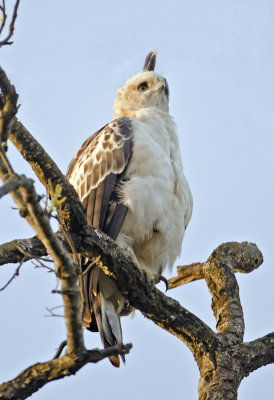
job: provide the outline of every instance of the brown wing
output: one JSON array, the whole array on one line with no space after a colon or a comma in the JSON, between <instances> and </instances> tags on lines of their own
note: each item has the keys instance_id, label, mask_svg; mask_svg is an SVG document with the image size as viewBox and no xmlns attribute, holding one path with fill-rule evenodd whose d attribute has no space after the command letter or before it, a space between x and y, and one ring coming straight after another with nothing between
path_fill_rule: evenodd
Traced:
<instances>
[{"instance_id":1,"label":"brown wing","mask_svg":"<svg viewBox=\"0 0 274 400\"><path fill-rule=\"evenodd\" d=\"M110 236L115 240L120 230L126 215L127 209L124 205L120 203L115 191L117 184L126 168L132 154L133 140L133 136L130 117L121 117L111 122L84 142L81 148L73 159L68 168L67 177L70 182L74 187L87 211L87 219L89 224L99 228Z\"/></svg>"},{"instance_id":2,"label":"brown wing","mask_svg":"<svg viewBox=\"0 0 274 400\"><path fill-rule=\"evenodd\" d=\"M81 148L70 163L67 173L67 178L74 187L80 199L86 210L88 223L93 226L98 227L115 240L119 233L127 212L127 207L120 202L116 189L126 169L132 154L133 142L133 135L130 118L122 117L111 122L84 142ZM105 347L111 346L121 340L122 335L120 323L120 318L117 313L116 328L106 314L102 315L102 302L106 301L100 292L98 283L100 274L99 267L94 264L90 269L88 259L81 266L86 273L81 276L80 282L82 301L83 325L90 330L100 332L101 339ZM118 367L120 363L118 356L114 356L109 358L114 366ZM117 324L120 332L117 337Z\"/></svg>"}]
</instances>

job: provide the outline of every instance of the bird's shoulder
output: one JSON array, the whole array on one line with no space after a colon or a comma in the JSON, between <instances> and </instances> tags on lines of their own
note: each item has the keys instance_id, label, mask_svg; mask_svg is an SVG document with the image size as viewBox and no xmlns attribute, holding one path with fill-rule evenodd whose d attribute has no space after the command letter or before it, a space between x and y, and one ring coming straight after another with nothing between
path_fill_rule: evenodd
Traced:
<instances>
[{"instance_id":1,"label":"bird's shoulder","mask_svg":"<svg viewBox=\"0 0 274 400\"><path fill-rule=\"evenodd\" d=\"M72 160L68 168L66 176L79 193L81 199L93 188L97 187L100 182L110 173L119 174L124 170L132 154L133 138L132 119L128 117L120 117L115 119L96 132L85 141ZM84 182L88 181L88 185Z\"/></svg>"}]
</instances>

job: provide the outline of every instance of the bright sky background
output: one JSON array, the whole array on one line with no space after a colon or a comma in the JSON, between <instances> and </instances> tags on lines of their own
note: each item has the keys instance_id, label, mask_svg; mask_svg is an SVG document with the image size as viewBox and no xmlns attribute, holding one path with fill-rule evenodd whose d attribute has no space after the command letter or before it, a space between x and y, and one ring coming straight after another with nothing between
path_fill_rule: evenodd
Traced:
<instances>
[{"instance_id":1,"label":"bright sky background","mask_svg":"<svg viewBox=\"0 0 274 400\"><path fill-rule=\"evenodd\" d=\"M147 51L156 48L158 52L156 71L168 79L171 95L170 111L177 123L185 172L193 192L194 212L184 240L182 256L178 263L184 264L205 260L218 245L227 241L256 241L266 259L260 269L248 275L237 275L246 324L245 340L249 341L274 331L273 253L274 249L274 197L273 178L274 156L274 80L274 4L273 0L145 1L55 1L21 0L13 45L0 50L0 61L20 96L19 118L57 163L64 173L73 155L87 137L112 119L112 106L116 91L127 79L141 70ZM107 360L84 368L75 376L48 385L32 396L33 400L59 399L74 400L78 398L103 400L109 398L122 400L153 399L163 400L196 399L199 373L191 353L184 344L136 312L135 319L126 318L122 320L125 343L132 342L134 347L128 356L126 365L116 370ZM45 318L46 308L62 304L59 296L50 294L56 283L54 277L29 263L22 267L20 275L0 296L0 308L2 327L0 331L1 381L10 379L32 363L48 360L65 337L64 322L62 318ZM210 306L210 297L204 282L196 282L168 293L214 328L215 323ZM239 400L269 399L274 391L274 365L259 370L243 381L239 391ZM26 222L19 217L10 198L6 197L1 202L0 243L17 238L26 238L33 235ZM34 176L10 143L9 154L17 171ZM14 271L15 265L1 267L0 281L3 285ZM86 333L88 348L101 347L98 334ZM37 183L37 190L41 194L46 191Z\"/></svg>"}]
</instances>

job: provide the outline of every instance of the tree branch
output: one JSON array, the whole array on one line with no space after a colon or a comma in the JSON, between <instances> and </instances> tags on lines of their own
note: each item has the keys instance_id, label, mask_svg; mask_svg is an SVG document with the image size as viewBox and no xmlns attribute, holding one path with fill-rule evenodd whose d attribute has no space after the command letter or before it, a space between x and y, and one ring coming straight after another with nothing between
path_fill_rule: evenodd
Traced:
<instances>
[{"instance_id":1,"label":"tree branch","mask_svg":"<svg viewBox=\"0 0 274 400\"><path fill-rule=\"evenodd\" d=\"M61 282L62 291L67 294L63 296L68 340L68 351L77 351L83 349L84 345L82 332L81 309L81 301L79 289L78 276L80 272L79 268L68 254L62 244L53 232L50 226L49 219L42 209L39 204L39 200L35 192L32 181L22 176L17 176L19 189L15 192L11 193L21 213L24 212L25 217L45 246L48 254L50 254L54 261L57 274ZM1 160L0 165L0 177L6 183L8 174Z\"/></svg>"},{"instance_id":2,"label":"tree branch","mask_svg":"<svg viewBox=\"0 0 274 400\"><path fill-rule=\"evenodd\" d=\"M182 266L178 266L177 269L177 276L173 277L168 280L168 288L171 289L189 283L193 281L204 279L204 263L193 263L188 265Z\"/></svg>"},{"instance_id":3,"label":"tree branch","mask_svg":"<svg viewBox=\"0 0 274 400\"><path fill-rule=\"evenodd\" d=\"M15 4L11 21L9 28L9 32L5 39L1 41L0 42L0 47L6 45L12 45L10 44L14 43L9 41L12 36L13 36L15 23L17 16L17 12L19 5L20 0L17 0ZM3 0L1 8L3 19L0 30L0 34L1 34L6 22L6 18L7 18L5 11L5 1Z\"/></svg>"},{"instance_id":4,"label":"tree branch","mask_svg":"<svg viewBox=\"0 0 274 400\"><path fill-rule=\"evenodd\" d=\"M47 255L46 249L41 241L36 236L29 239L19 239L8 242L0 245L0 265L4 265L10 263L16 263L21 262L22 258L27 254L30 256L26 256L24 261L27 261L33 258L42 257Z\"/></svg>"},{"instance_id":5,"label":"tree branch","mask_svg":"<svg viewBox=\"0 0 274 400\"><path fill-rule=\"evenodd\" d=\"M241 349L245 357L242 367L243 367L243 376L247 376L256 369L274 362L274 332L273 332L265 336L257 339L251 342L242 344Z\"/></svg>"},{"instance_id":6,"label":"tree branch","mask_svg":"<svg viewBox=\"0 0 274 400\"><path fill-rule=\"evenodd\" d=\"M12 178L14 179L10 179L6 184L1 187L0 188L0 198L12 191L16 190L19 186L19 182L18 182L17 178Z\"/></svg>"},{"instance_id":7,"label":"tree branch","mask_svg":"<svg viewBox=\"0 0 274 400\"><path fill-rule=\"evenodd\" d=\"M18 96L13 85L9 81L3 69L0 66L0 87L2 91L3 95L1 95L0 110L0 144L4 147L6 147L11 125L14 117L17 111L17 102ZM0 44L1 47L1 41Z\"/></svg>"},{"instance_id":8,"label":"tree branch","mask_svg":"<svg viewBox=\"0 0 274 400\"><path fill-rule=\"evenodd\" d=\"M183 266L177 266L177 276L170 278L168 282L169 284L169 289L171 289L187 283L205 278L204 268L206 263L199 263L201 262ZM245 263L245 257L241 257L241 253L238 253L238 259L235 259L233 267L235 272L247 273L251 272L262 264L263 260L263 256L257 246L247 242L243 242L242 245L246 244L248 248L249 255L248 259L250 263ZM250 261L252 255L252 263ZM233 245L233 242L230 243Z\"/></svg>"},{"instance_id":9,"label":"tree branch","mask_svg":"<svg viewBox=\"0 0 274 400\"><path fill-rule=\"evenodd\" d=\"M50 192L51 187L55 187L57 183L63 187L62 194L68 199L63 203L63 207L67 210L65 218L62 218L61 223L65 222L65 226L69 228L74 244L78 251L89 257L101 256L104 265L108 265L104 271L116 279L119 276L118 286L130 301L131 305L139 309L147 316L159 325L170 331L184 341L190 346L194 346L194 335L197 334L198 340L195 346L205 340L213 342L216 340L214 333L209 327L192 314L179 305L176 301L169 299L165 303L170 313L167 313L163 306L162 312L165 314L159 317L158 302L163 301L162 294L152 291L149 287L146 282L142 281L140 272L129 258L125 256L118 247L112 240L97 229L88 227L84 211L76 193L53 161L39 144L24 127L19 121L15 121L9 138L32 167L40 180L47 188ZM183 330L177 326L181 324L187 326ZM147 296L151 292L151 301L150 303ZM81 211L80 218L78 212L79 208ZM163 325L163 320L167 321ZM170 322L172 327L168 327ZM135 273L131 272L134 268ZM138 293L137 297L134 293Z\"/></svg>"},{"instance_id":10,"label":"tree branch","mask_svg":"<svg viewBox=\"0 0 274 400\"><path fill-rule=\"evenodd\" d=\"M59 219L64 232L68 231L73 245L78 252L89 258L100 256L102 270L116 281L117 287L129 301L130 305L140 310L146 317L184 342L193 352L201 372L200 393L206 394L222 393L223 399L228 398L227 394L235 396L241 377L239 371L243 366L243 360L253 362L253 369L243 372L247 374L261 363L273 362L272 353L270 357L262 357L260 351L255 349L264 346L272 346L272 337L268 340L254 344L254 358L249 360L246 355L252 343L242 345L244 329L244 322L237 282L233 271L250 272L262 263L262 256L257 247L249 243L227 243L220 246L212 253L206 263L198 263L188 266L188 271L184 278L190 281L204 277L212 296L212 306L217 323L218 334L214 333L206 324L175 301L156 289L152 289L132 260L109 237L99 230L88 226L84 210L76 193L49 156L18 120L14 120L12 127L11 140L32 167L40 180L46 187L50 195L54 193L57 183L63 188L62 195L67 198L58 210ZM0 169L4 182L18 179L18 188L11 193L19 208L20 212L29 222L39 237L23 241L14 241L0 246L0 263L4 263L7 259L19 261L24 253L23 247L28 249L29 259L33 254L32 244L40 256L50 254L55 262L57 274L60 278L62 287L59 293L63 295L68 338L66 355L48 363L38 364L33 377L31 367L19 375L27 379L30 372L33 389L37 390L46 382L74 372L83 359L93 359L94 354L87 351L84 346L81 326L80 303L77 266L68 255L65 248L71 252L71 243L66 242L68 235L59 232L58 236L52 232L47 217L41 208L31 181L22 176L17 175L1 162ZM58 364L61 360L68 364L64 372L64 365ZM39 239L44 243L44 248L38 245ZM16 379L10 382L10 388L16 383ZM58 353L58 358L62 350L62 345ZM113 350L107 349L103 355ZM59 376L53 375L59 370ZM37 373L42 379L36 379ZM7 255L7 247L11 254ZM70 356L74 359L74 366L72 362Z\"/></svg>"},{"instance_id":11,"label":"tree branch","mask_svg":"<svg viewBox=\"0 0 274 400\"><path fill-rule=\"evenodd\" d=\"M2 6L1 4L0 8L2 15L1 19L2 21L0 27L0 36L5 26L6 21L7 17L5 4L5 0L2 0Z\"/></svg>"},{"instance_id":12,"label":"tree branch","mask_svg":"<svg viewBox=\"0 0 274 400\"><path fill-rule=\"evenodd\" d=\"M85 350L79 354L73 352L65 354L63 357L54 359L47 362L35 364L25 370L12 380L4 383L0 385L0 399L11 400L25 399L38 390L47 383L56 380L61 379L67 376L74 374L88 363L96 363L107 357L114 355L127 354L133 345L129 344L125 345L120 344L101 350L97 349L91 350Z\"/></svg>"},{"instance_id":13,"label":"tree branch","mask_svg":"<svg viewBox=\"0 0 274 400\"><path fill-rule=\"evenodd\" d=\"M24 176L15 175L6 157L5 153L1 150L0 167L0 176L4 183L10 182L10 179L17 180L17 189L11 193L20 211L27 220L45 246L47 253L51 255L55 263L56 273L59 277L61 282L61 291L64 303L65 318L67 331L67 351L65 355L59 359L55 359L45 363L38 363L28 368L20 374L17 378L5 383L0 386L0 398L9 399L24 399L52 380L63 378L65 376L73 374L88 362L96 362L108 356L115 354L124 354L128 352L132 345L118 345L109 349L100 351L101 350L87 351L84 345L82 326L81 305L78 276L80 273L79 266L73 262L72 258L69 256L62 243L53 232L50 225L48 215L44 212L40 206L38 197L34 189L32 181Z\"/></svg>"},{"instance_id":14,"label":"tree branch","mask_svg":"<svg viewBox=\"0 0 274 400\"><path fill-rule=\"evenodd\" d=\"M217 323L217 331L220 333L228 333L233 334L232 340L241 341L243 340L244 330L244 320L242 308L239 296L239 289L234 272L235 258L237 258L239 248L237 249L236 243L230 244L226 243L221 245L214 251L205 264L204 268L205 278L208 288L212 296L212 307Z\"/></svg>"}]
</instances>

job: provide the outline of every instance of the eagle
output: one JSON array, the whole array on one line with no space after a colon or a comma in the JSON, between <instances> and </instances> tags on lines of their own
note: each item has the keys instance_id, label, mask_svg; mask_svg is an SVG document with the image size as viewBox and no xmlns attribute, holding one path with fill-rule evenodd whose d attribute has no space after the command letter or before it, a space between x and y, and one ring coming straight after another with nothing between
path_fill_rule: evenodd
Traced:
<instances>
[{"instance_id":1,"label":"eagle","mask_svg":"<svg viewBox=\"0 0 274 400\"><path fill-rule=\"evenodd\" d=\"M169 112L169 87L166 79L154 71L156 63L156 52L151 50L146 57L142 72L127 80L123 88L118 89L114 105L114 119L85 141L70 163L66 176L75 189L85 209L88 224L100 229L112 238L132 259L149 280L159 277L166 266L171 267L180 253L185 230L191 218L193 202L189 185L184 175L175 123ZM82 260L83 273L80 279L80 287L82 299L83 326L92 331L99 331L104 348L123 342L120 318L124 308L126 300L112 279L104 274L97 264L93 265L86 260ZM116 367L120 366L119 356L111 356L110 361Z\"/></svg>"}]
</instances>

